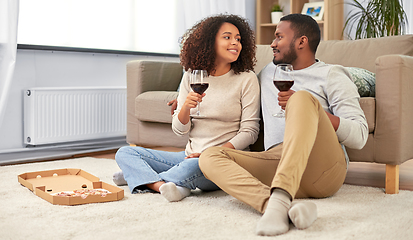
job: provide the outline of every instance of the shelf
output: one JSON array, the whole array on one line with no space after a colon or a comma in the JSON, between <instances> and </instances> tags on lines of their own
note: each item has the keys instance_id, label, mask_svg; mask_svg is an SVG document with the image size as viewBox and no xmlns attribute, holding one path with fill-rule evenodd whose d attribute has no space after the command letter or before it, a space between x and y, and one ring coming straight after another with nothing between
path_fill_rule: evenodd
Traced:
<instances>
[{"instance_id":1,"label":"shelf","mask_svg":"<svg viewBox=\"0 0 413 240\"><path fill-rule=\"evenodd\" d=\"M268 23L263 23L259 25L262 27L276 27L277 25L278 24ZM324 21L318 21L316 22L320 25L323 25L324 23Z\"/></svg>"},{"instance_id":2,"label":"shelf","mask_svg":"<svg viewBox=\"0 0 413 240\"><path fill-rule=\"evenodd\" d=\"M276 24L268 23L264 23L259 26L266 27L274 27L278 25Z\"/></svg>"},{"instance_id":3,"label":"shelf","mask_svg":"<svg viewBox=\"0 0 413 240\"><path fill-rule=\"evenodd\" d=\"M341 33L344 25L343 22L343 0L324 0L324 15L322 21L317 21L320 27L322 40L342 39L342 35ZM271 10L270 10L274 3L282 2L285 3L285 0L256 0L256 36L257 44L271 44L274 37L274 32L276 28L277 24L270 23L271 21ZM290 13L300 13L305 3L309 2L309 0L290 0L290 5L288 9L290 9Z\"/></svg>"}]
</instances>

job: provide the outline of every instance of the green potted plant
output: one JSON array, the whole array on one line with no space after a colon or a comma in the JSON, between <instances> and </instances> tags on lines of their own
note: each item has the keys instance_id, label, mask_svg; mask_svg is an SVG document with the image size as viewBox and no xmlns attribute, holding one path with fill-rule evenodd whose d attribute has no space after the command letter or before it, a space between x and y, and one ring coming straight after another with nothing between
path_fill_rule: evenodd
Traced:
<instances>
[{"instance_id":1,"label":"green potted plant","mask_svg":"<svg viewBox=\"0 0 413 240\"><path fill-rule=\"evenodd\" d=\"M350 11L343 29L343 35L346 28L350 31L355 25L355 39L380 37L404 34L407 23L407 17L400 0L369 0L365 8L358 0L352 0L352 2L347 4L355 7L355 9ZM351 38L348 33L348 37Z\"/></svg>"},{"instance_id":2,"label":"green potted plant","mask_svg":"<svg viewBox=\"0 0 413 240\"><path fill-rule=\"evenodd\" d=\"M274 4L271 10L271 19L273 24L277 24L280 20L280 19L283 15L283 7L282 7L278 4Z\"/></svg>"}]
</instances>

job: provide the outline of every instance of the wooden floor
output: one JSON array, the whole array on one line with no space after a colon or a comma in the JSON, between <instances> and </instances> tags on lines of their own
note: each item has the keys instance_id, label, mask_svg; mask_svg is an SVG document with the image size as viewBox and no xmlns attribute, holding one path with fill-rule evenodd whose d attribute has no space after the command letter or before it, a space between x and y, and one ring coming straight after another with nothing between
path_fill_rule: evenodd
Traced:
<instances>
[{"instance_id":1,"label":"wooden floor","mask_svg":"<svg viewBox=\"0 0 413 240\"><path fill-rule=\"evenodd\" d=\"M350 163L345 183L349 184L365 186L370 186L382 188L384 189L385 185L385 164L367 163L350 162ZM400 190L413 190L413 160L409 160L401 165L399 170L400 174ZM85 155L98 158L102 158L115 159L115 155L116 151L106 151L108 152L103 152ZM161 147L163 148L154 148L157 149L169 151L180 151L183 149L175 148Z\"/></svg>"}]
</instances>

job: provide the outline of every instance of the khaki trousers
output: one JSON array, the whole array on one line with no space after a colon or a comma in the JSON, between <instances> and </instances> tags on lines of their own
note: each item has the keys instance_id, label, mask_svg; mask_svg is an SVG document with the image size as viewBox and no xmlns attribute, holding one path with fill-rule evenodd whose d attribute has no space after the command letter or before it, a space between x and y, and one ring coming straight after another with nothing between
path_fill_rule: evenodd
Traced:
<instances>
[{"instance_id":1,"label":"khaki trousers","mask_svg":"<svg viewBox=\"0 0 413 240\"><path fill-rule=\"evenodd\" d=\"M291 96L286 107L286 125L283 143L263 152L250 152L230 149L222 147L212 147L203 152L199 160L200 167L206 178L210 179L223 190L234 197L248 204L260 212L264 212L271 193L271 189L280 188L286 191L294 198L318 198L329 197L338 191L344 182L347 166L344 153L329 119L318 100L306 91L298 91Z\"/></svg>"}]
</instances>

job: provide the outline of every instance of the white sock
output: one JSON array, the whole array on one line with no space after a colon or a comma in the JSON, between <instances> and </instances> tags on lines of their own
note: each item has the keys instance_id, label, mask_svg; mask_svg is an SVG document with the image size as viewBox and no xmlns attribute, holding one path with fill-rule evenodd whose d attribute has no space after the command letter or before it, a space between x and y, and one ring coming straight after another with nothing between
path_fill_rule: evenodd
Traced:
<instances>
[{"instance_id":1,"label":"white sock","mask_svg":"<svg viewBox=\"0 0 413 240\"><path fill-rule=\"evenodd\" d=\"M291 206L291 202L289 194L283 190L279 189L275 189L271 195L266 209L263 215L259 221L257 225L256 232L257 235L268 236L272 236L279 235L285 233L289 230L289 223L288 212Z\"/></svg>"},{"instance_id":2,"label":"white sock","mask_svg":"<svg viewBox=\"0 0 413 240\"><path fill-rule=\"evenodd\" d=\"M290 219L295 226L299 229L305 229L311 226L313 222L317 219L317 205L311 202L299 202L297 203L292 203L292 205L288 213Z\"/></svg>"},{"instance_id":3,"label":"white sock","mask_svg":"<svg viewBox=\"0 0 413 240\"><path fill-rule=\"evenodd\" d=\"M113 182L118 186L127 185L127 183L125 179L124 178L123 173L124 172L120 171L113 174Z\"/></svg>"},{"instance_id":4,"label":"white sock","mask_svg":"<svg viewBox=\"0 0 413 240\"><path fill-rule=\"evenodd\" d=\"M181 200L186 197L190 195L191 191L190 189L185 187L177 186L172 182L170 182L163 184L159 189L160 192L162 196L163 196L170 202L180 201Z\"/></svg>"}]
</instances>

